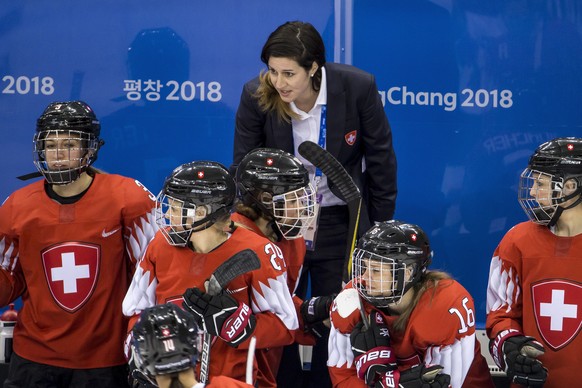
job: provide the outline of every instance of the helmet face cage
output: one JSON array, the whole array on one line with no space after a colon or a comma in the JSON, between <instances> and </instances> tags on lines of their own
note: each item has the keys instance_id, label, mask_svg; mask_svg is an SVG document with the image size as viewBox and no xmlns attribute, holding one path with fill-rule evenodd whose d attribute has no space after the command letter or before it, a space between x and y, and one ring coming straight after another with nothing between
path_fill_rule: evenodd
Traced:
<instances>
[{"instance_id":1,"label":"helmet face cage","mask_svg":"<svg viewBox=\"0 0 582 388\"><path fill-rule=\"evenodd\" d=\"M136 351L136 357L141 369L152 376L174 373L188 369L196 364L198 352L197 344L198 340L198 328L193 317L172 303L145 308L133 329L133 344Z\"/></svg>"},{"instance_id":2,"label":"helmet face cage","mask_svg":"<svg viewBox=\"0 0 582 388\"><path fill-rule=\"evenodd\" d=\"M406 292L422 280L422 276L426 271L432 260L432 254L428 238L425 233L419 226L395 220L391 220L377 223L358 239L358 245L352 256L352 273L354 286L358 291L361 297L378 307L386 307L390 305L400 303L401 299Z\"/></svg>"},{"instance_id":3,"label":"helmet face cage","mask_svg":"<svg viewBox=\"0 0 582 388\"><path fill-rule=\"evenodd\" d=\"M518 199L521 206L531 221L543 225L548 225L556 212L559 204L563 202L564 195L563 191L564 187L564 179L544 172L526 168L520 176Z\"/></svg>"},{"instance_id":4,"label":"helmet face cage","mask_svg":"<svg viewBox=\"0 0 582 388\"><path fill-rule=\"evenodd\" d=\"M314 220L315 216L315 191L310 183L307 186L281 194L272 196L272 202L268 201L264 201L265 206L270 207L272 206L275 223L279 229L283 237L289 240L298 238L303 236Z\"/></svg>"},{"instance_id":5,"label":"helmet face cage","mask_svg":"<svg viewBox=\"0 0 582 388\"><path fill-rule=\"evenodd\" d=\"M209 228L213 225L222 217L228 215L234 201L236 190L234 181L224 166L218 163L209 161L196 161L179 166L167 177L163 187L157 198L157 223L169 244L177 246L185 246L193 233Z\"/></svg>"},{"instance_id":6,"label":"helmet face cage","mask_svg":"<svg viewBox=\"0 0 582 388\"><path fill-rule=\"evenodd\" d=\"M33 160L37 169L45 178L49 184L63 185L68 184L76 180L92 164L96 157L99 146L99 141L93 134L78 130L43 130L35 133L33 140Z\"/></svg>"},{"instance_id":7,"label":"helmet face cage","mask_svg":"<svg viewBox=\"0 0 582 388\"><path fill-rule=\"evenodd\" d=\"M373 305L382 308L390 305L399 303L402 297L411 284L414 277L410 276L406 280L406 264L401 260L387 257L368 251L364 249L356 248L353 253L352 262L352 272L354 280L354 286L362 297Z\"/></svg>"},{"instance_id":8,"label":"helmet face cage","mask_svg":"<svg viewBox=\"0 0 582 388\"><path fill-rule=\"evenodd\" d=\"M530 220L539 224L551 227L556 224L563 211L576 206L582 201L582 138L566 137L564 138L557 138L546 142L539 146L530 158L528 165L521 175L518 196L518 200Z\"/></svg>"},{"instance_id":9,"label":"helmet face cage","mask_svg":"<svg viewBox=\"0 0 582 388\"><path fill-rule=\"evenodd\" d=\"M163 190L158 194L156 201L156 223L169 244L174 246L178 246L182 247L186 246L190 237L193 232L192 226L195 221L196 211L196 205L192 203L187 204L183 201L165 194Z\"/></svg>"}]
</instances>

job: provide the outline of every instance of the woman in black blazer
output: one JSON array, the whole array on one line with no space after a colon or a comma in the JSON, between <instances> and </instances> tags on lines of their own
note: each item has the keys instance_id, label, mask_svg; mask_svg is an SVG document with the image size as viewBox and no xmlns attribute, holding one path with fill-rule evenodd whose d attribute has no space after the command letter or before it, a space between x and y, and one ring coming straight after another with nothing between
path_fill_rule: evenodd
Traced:
<instances>
[{"instance_id":1,"label":"woman in black blazer","mask_svg":"<svg viewBox=\"0 0 582 388\"><path fill-rule=\"evenodd\" d=\"M310 282L312 297L340 292L344 257L347 242L348 217L347 206L336 194L336 188L323 176L315 179L316 169L297 153L298 146L305 140L310 140L323 146L339 160L360 188L364 201L359 230L367 230L373 222L389 220L393 217L397 191L395 154L393 148L391 130L377 88L374 76L352 66L325 62L325 46L321 36L311 24L295 21L282 24L270 35L262 50L261 59L269 68L244 86L236 116L232 172L249 151L259 147L278 148L296 155L310 171L312 179L319 180L317 192L321 199L321 208L314 249L306 254L300 285L295 293L305 299L308 281ZM327 338L325 334L314 348L310 378L312 385L321 388L331 385L327 371ZM286 378L280 381L279 386L300 386ZM286 363L282 361L280 375L285 372Z\"/></svg>"}]
</instances>

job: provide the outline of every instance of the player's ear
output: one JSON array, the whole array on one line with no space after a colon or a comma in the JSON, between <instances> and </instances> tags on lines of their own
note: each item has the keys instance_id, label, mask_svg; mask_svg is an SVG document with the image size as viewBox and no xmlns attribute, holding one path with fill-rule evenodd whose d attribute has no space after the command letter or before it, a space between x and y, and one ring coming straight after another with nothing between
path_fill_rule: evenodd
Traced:
<instances>
[{"instance_id":1,"label":"player's ear","mask_svg":"<svg viewBox=\"0 0 582 388\"><path fill-rule=\"evenodd\" d=\"M272 194L267 192L261 192L259 195L259 200L264 204L268 205L272 204L273 198Z\"/></svg>"},{"instance_id":2,"label":"player's ear","mask_svg":"<svg viewBox=\"0 0 582 388\"><path fill-rule=\"evenodd\" d=\"M206 217L209 212L210 209L207 206L203 205L201 206L197 206L196 209L196 218L199 219Z\"/></svg>"},{"instance_id":3,"label":"player's ear","mask_svg":"<svg viewBox=\"0 0 582 388\"><path fill-rule=\"evenodd\" d=\"M405 281L407 282L411 280L414 272L414 265L407 265L405 271Z\"/></svg>"},{"instance_id":4,"label":"player's ear","mask_svg":"<svg viewBox=\"0 0 582 388\"><path fill-rule=\"evenodd\" d=\"M568 195L574 192L578 187L578 183L576 179L568 179L565 183L563 193L564 191L564 195Z\"/></svg>"}]
</instances>

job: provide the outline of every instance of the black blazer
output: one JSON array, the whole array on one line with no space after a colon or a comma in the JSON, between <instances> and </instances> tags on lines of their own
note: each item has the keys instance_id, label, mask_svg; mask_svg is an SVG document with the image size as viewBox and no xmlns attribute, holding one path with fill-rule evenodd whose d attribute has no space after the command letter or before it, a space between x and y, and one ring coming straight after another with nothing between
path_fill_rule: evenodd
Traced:
<instances>
[{"instance_id":1,"label":"black blazer","mask_svg":"<svg viewBox=\"0 0 582 388\"><path fill-rule=\"evenodd\" d=\"M371 222L393 219L397 189L396 171L397 167L396 159L393 147L391 130L377 88L374 77L370 74L352 66L326 62L327 92L327 127L326 148L343 165L359 187L363 194L365 204L362 216L363 220L361 232L365 232ZM236 115L232 172L236 171L238 164L247 153L258 147L268 147L281 149L293 154L294 148L291 123L280 121L275 112L265 113L259 109L256 98L252 96L259 84L258 76L244 85L239 106ZM354 131L356 135L355 143L348 142L348 135ZM362 160L364 160L366 170L362 174ZM330 190L337 195L334 187L330 182Z\"/></svg>"}]
</instances>

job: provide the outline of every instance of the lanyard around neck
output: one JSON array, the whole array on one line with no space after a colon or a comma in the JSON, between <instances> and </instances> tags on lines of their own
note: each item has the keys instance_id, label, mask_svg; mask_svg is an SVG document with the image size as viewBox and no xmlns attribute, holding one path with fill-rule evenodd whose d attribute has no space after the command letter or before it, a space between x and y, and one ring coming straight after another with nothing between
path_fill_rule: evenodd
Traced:
<instances>
[{"instance_id":1,"label":"lanyard around neck","mask_svg":"<svg viewBox=\"0 0 582 388\"><path fill-rule=\"evenodd\" d=\"M318 144L321 148L325 149L326 143L326 105L322 105L321 110L320 127ZM316 167L315 174L315 178L317 184L321 178L322 174L321 170L320 169Z\"/></svg>"}]
</instances>

